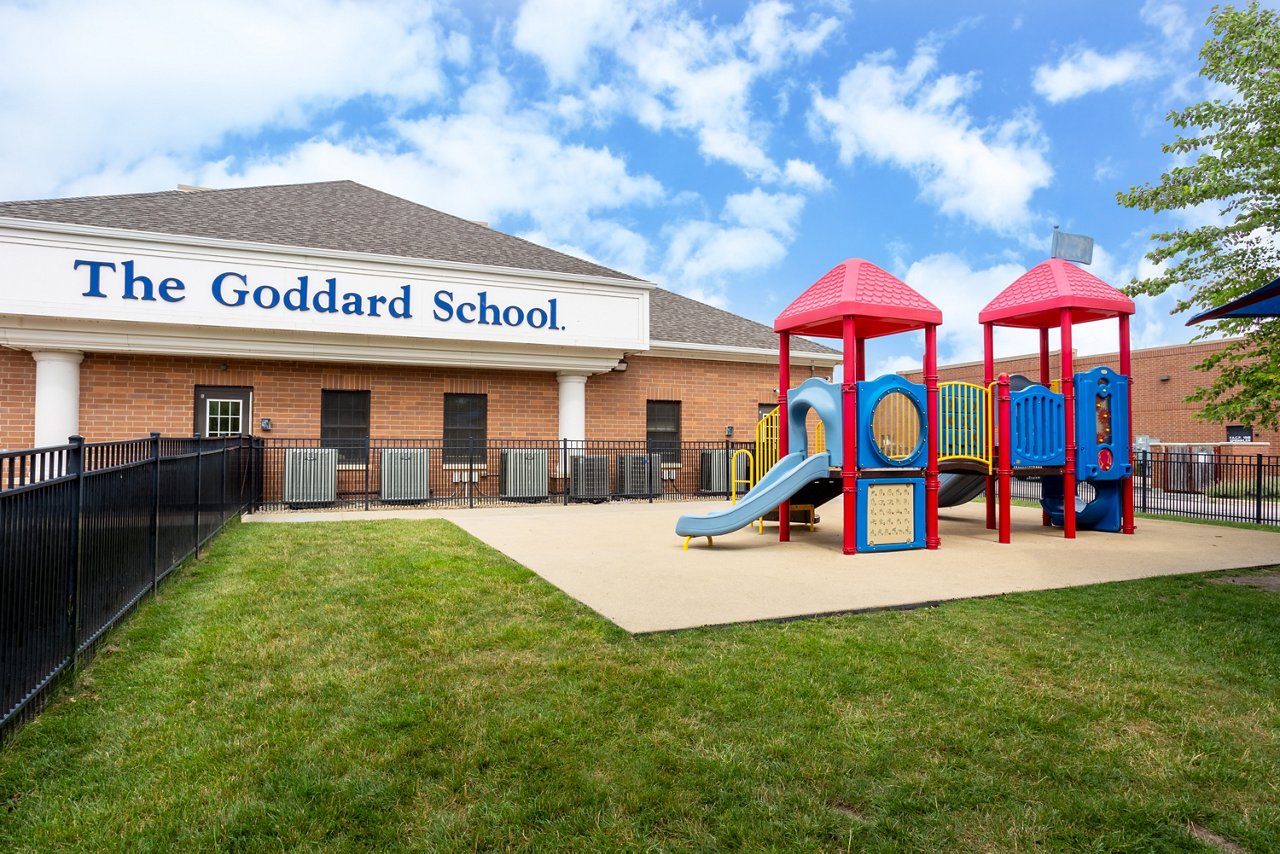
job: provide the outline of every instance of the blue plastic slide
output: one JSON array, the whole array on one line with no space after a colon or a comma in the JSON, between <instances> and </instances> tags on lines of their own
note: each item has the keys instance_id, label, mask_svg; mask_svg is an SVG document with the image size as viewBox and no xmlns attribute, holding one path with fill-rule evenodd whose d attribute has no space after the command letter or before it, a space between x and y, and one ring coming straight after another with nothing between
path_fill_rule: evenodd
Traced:
<instances>
[{"instance_id":1,"label":"blue plastic slide","mask_svg":"<svg viewBox=\"0 0 1280 854\"><path fill-rule=\"evenodd\" d=\"M714 536L728 533L744 527L773 510L811 482L828 476L830 468L830 456L824 452L805 457L798 453L789 454L778 461L760 481L733 506L727 509L702 515L682 515L677 522L676 533L681 536L690 537Z\"/></svg>"},{"instance_id":2,"label":"blue plastic slide","mask_svg":"<svg viewBox=\"0 0 1280 854\"><path fill-rule=\"evenodd\" d=\"M1124 481L1090 481L1094 487L1097 496L1089 502L1076 498L1076 528L1113 532L1120 532L1122 523L1122 504ZM1055 476L1041 477L1042 491L1041 503L1052 524L1060 527L1064 521L1063 478Z\"/></svg>"}]
</instances>

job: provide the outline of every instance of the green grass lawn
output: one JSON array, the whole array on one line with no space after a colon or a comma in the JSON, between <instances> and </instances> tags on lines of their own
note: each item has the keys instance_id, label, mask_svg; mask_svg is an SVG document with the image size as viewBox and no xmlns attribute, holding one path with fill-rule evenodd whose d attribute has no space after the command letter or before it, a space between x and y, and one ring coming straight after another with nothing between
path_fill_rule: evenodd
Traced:
<instances>
[{"instance_id":1,"label":"green grass lawn","mask_svg":"<svg viewBox=\"0 0 1280 854\"><path fill-rule=\"evenodd\" d=\"M305 525L233 525L116 632L82 679L0 750L0 850L371 849L885 850L1214 850L1187 833L1194 823L1256 852L1280 849L1280 594L1182 577L946 604L938 608L631 637L445 521L372 521Z\"/></svg>"}]
</instances>

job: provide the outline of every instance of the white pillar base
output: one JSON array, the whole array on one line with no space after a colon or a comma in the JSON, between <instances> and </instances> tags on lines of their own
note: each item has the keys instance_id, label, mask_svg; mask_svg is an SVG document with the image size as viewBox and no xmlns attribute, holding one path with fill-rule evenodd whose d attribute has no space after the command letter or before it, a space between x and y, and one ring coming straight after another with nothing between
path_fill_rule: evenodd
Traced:
<instances>
[{"instance_id":1,"label":"white pillar base","mask_svg":"<svg viewBox=\"0 0 1280 854\"><path fill-rule=\"evenodd\" d=\"M80 366L84 354L76 351L32 351L32 357L36 363L34 430L34 443L36 447L65 445L70 436L79 434L80 388Z\"/></svg>"}]
</instances>

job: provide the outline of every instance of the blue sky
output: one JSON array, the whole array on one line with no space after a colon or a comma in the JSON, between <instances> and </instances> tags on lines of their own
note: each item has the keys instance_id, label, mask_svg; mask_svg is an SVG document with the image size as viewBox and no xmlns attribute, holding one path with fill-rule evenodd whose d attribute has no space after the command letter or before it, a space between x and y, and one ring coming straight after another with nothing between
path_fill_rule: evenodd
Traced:
<instances>
[{"instance_id":1,"label":"blue sky","mask_svg":"<svg viewBox=\"0 0 1280 854\"><path fill-rule=\"evenodd\" d=\"M1214 220L1214 209L1154 216L1119 208L1114 195L1175 165L1159 148L1173 135L1164 115L1214 93L1197 74L1209 2L946 3L879 0L725 3L530 0L450 3L299 0L227 0L205 3L3 2L0 19L0 197L6 200L155 191L186 183L216 188L348 178L590 259L766 323L825 271L848 257L865 257L901 277L944 309L943 363L981 358L977 310L1027 268L1047 258L1052 225L1096 237L1094 273L1118 286L1149 270L1142 258L1156 229ZM1185 343L1190 337L1169 296L1139 300L1134 346ZM870 349L872 373L919 364L919 336L895 336ZM1116 350L1114 323L1095 323L1077 330L1076 345L1084 353ZM1003 354L1029 352L1035 339L1002 332L997 345Z\"/></svg>"}]
</instances>

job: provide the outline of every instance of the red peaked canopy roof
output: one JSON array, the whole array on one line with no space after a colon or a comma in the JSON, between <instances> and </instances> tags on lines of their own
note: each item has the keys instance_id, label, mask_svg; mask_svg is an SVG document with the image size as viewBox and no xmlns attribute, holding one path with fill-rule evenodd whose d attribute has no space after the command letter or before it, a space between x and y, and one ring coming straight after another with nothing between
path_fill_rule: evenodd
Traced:
<instances>
[{"instance_id":1,"label":"red peaked canopy roof","mask_svg":"<svg viewBox=\"0 0 1280 854\"><path fill-rule=\"evenodd\" d=\"M1135 308L1132 300L1104 281L1062 259L1050 259L1029 270L994 298L979 314L979 322L1011 327L1043 329L1057 327L1061 322L1061 308L1071 308L1073 324L1134 314Z\"/></svg>"},{"instance_id":2,"label":"red peaked canopy roof","mask_svg":"<svg viewBox=\"0 0 1280 854\"><path fill-rule=\"evenodd\" d=\"M919 293L883 269L864 259L849 259L828 272L791 303L775 320L775 332L791 332L810 336L840 338L843 334L843 320L847 315L856 317L856 334L859 339L872 338L942 324L942 312Z\"/></svg>"}]
</instances>

